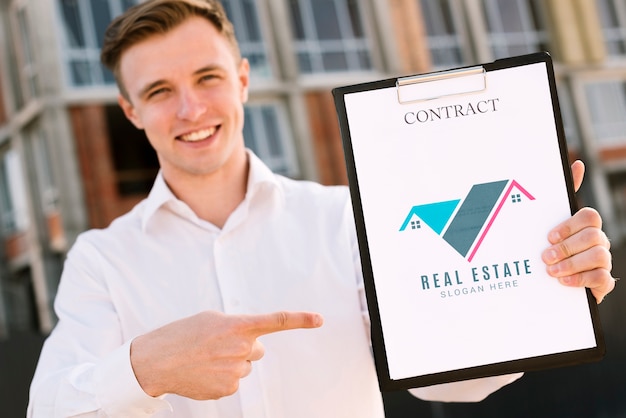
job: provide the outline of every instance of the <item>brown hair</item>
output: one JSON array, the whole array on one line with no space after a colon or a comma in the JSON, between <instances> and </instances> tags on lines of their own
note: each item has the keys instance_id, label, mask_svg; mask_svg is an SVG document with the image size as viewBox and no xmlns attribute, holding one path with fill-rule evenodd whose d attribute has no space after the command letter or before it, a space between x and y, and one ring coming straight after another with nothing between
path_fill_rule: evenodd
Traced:
<instances>
[{"instance_id":1,"label":"brown hair","mask_svg":"<svg viewBox=\"0 0 626 418\"><path fill-rule=\"evenodd\" d=\"M234 29L221 4L218 0L148 0L132 7L111 22L105 32L100 58L103 65L112 71L121 94L128 99L127 93L123 85L119 69L122 54L130 47L156 34L164 34L193 16L199 16L205 18L215 26L219 33L223 35L231 46L234 56L238 61L241 57L239 47L235 36Z\"/></svg>"}]
</instances>

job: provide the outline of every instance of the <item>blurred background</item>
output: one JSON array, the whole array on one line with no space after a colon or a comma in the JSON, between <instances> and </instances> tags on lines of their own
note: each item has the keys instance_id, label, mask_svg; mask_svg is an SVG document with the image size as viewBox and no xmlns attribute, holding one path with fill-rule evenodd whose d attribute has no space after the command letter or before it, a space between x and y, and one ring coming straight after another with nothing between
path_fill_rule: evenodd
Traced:
<instances>
[{"instance_id":1,"label":"blurred background","mask_svg":"<svg viewBox=\"0 0 626 418\"><path fill-rule=\"evenodd\" d=\"M253 74L250 99L246 109L245 141L275 171L294 178L315 180L325 184L347 184L342 147L331 90L338 86L482 63L504 57L548 50L554 59L560 105L571 159L580 158L587 164L586 180L578 196L581 205L592 205L600 211L613 244L614 276L626 276L624 237L626 230L626 0L223 0L235 27L243 54L250 60ZM98 62L103 31L112 18L139 0L0 0L0 293L0 403L3 417L19 417L25 414L27 391L43 339L57 321L51 308L65 255L80 231L104 226L145 197L159 166L143 134L133 128L117 107L114 79ZM384 393L388 417L626 417L626 341L624 334L624 283L599 307L608 353L602 362L527 374L522 380L494 394L480 404L446 404L422 402L403 392Z\"/></svg>"}]
</instances>

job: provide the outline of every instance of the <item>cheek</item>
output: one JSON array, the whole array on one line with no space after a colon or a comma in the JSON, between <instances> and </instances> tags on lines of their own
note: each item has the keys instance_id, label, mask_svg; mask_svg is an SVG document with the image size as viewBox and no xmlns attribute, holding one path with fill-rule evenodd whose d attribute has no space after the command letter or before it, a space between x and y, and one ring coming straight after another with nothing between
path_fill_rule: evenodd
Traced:
<instances>
[{"instance_id":1,"label":"cheek","mask_svg":"<svg viewBox=\"0 0 626 418\"><path fill-rule=\"evenodd\" d=\"M160 107L157 109L151 109L148 111L142 113L141 117L141 121L143 124L143 128L146 134L150 138L154 137L156 138L169 135L170 127L169 129L171 117L166 108Z\"/></svg>"}]
</instances>

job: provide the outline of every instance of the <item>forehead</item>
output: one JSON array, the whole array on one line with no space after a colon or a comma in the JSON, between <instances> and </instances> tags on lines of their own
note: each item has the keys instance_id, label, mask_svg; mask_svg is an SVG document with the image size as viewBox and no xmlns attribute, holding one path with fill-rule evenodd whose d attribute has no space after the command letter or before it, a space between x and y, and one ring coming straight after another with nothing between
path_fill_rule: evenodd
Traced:
<instances>
[{"instance_id":1,"label":"forehead","mask_svg":"<svg viewBox=\"0 0 626 418\"><path fill-rule=\"evenodd\" d=\"M127 88L131 89L133 84L151 82L174 75L179 75L187 72L191 73L204 66L231 68L236 68L235 55L227 39L215 27L212 23L201 17L191 17L165 34L155 34L131 46L122 54L120 62L120 73Z\"/></svg>"}]
</instances>

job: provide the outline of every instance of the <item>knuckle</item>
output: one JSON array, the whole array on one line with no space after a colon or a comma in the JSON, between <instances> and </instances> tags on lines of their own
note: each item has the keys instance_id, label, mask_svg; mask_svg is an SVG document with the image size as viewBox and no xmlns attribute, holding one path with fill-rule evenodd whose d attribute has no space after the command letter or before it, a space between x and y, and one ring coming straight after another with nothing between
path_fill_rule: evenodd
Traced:
<instances>
[{"instance_id":1,"label":"knuckle","mask_svg":"<svg viewBox=\"0 0 626 418\"><path fill-rule=\"evenodd\" d=\"M592 256L595 261L597 265L596 267L604 269L608 271L612 270L612 257L610 251L606 248L602 246L597 246L593 248L593 252Z\"/></svg>"},{"instance_id":2,"label":"knuckle","mask_svg":"<svg viewBox=\"0 0 626 418\"><path fill-rule=\"evenodd\" d=\"M602 251L604 255L604 259L605 269L609 272L612 270L613 266L613 260L611 252L607 248L603 248Z\"/></svg>"},{"instance_id":3,"label":"knuckle","mask_svg":"<svg viewBox=\"0 0 626 418\"><path fill-rule=\"evenodd\" d=\"M232 351L234 357L239 358L246 359L250 354L252 350L252 344L248 340L244 339L240 339L235 343L233 344Z\"/></svg>"},{"instance_id":4,"label":"knuckle","mask_svg":"<svg viewBox=\"0 0 626 418\"><path fill-rule=\"evenodd\" d=\"M236 320L231 321L229 325L230 331L233 335L237 335L241 336L246 335L250 332L251 325L247 319L241 319L237 318Z\"/></svg>"},{"instance_id":5,"label":"knuckle","mask_svg":"<svg viewBox=\"0 0 626 418\"><path fill-rule=\"evenodd\" d=\"M255 340L252 345L249 352L249 356L248 358L249 360L253 360L255 361L260 359L264 356L265 352L265 348L263 344L259 341Z\"/></svg>"},{"instance_id":6,"label":"knuckle","mask_svg":"<svg viewBox=\"0 0 626 418\"><path fill-rule=\"evenodd\" d=\"M602 243L603 242L602 231L596 228L588 228L590 227L583 229L580 234L585 241L590 243L593 245L597 245Z\"/></svg>"},{"instance_id":7,"label":"knuckle","mask_svg":"<svg viewBox=\"0 0 626 418\"><path fill-rule=\"evenodd\" d=\"M232 395L238 391L240 382L239 383L239 378L233 378L230 383L227 383L224 387L224 395L222 396L228 396Z\"/></svg>"},{"instance_id":8,"label":"knuckle","mask_svg":"<svg viewBox=\"0 0 626 418\"><path fill-rule=\"evenodd\" d=\"M252 371L252 365L250 361L244 361L246 362L242 362L240 373L241 378L243 378L249 375Z\"/></svg>"},{"instance_id":9,"label":"knuckle","mask_svg":"<svg viewBox=\"0 0 626 418\"><path fill-rule=\"evenodd\" d=\"M587 287L593 288L604 289L609 288L612 284L613 280L608 270L602 268L598 268L588 272Z\"/></svg>"},{"instance_id":10,"label":"knuckle","mask_svg":"<svg viewBox=\"0 0 626 418\"><path fill-rule=\"evenodd\" d=\"M578 273L570 276L570 285L572 286L576 286L580 287L581 286L585 286L585 280L586 280L583 273Z\"/></svg>"},{"instance_id":11,"label":"knuckle","mask_svg":"<svg viewBox=\"0 0 626 418\"><path fill-rule=\"evenodd\" d=\"M196 399L219 399L228 396L232 395L239 390L239 377L230 374L227 374L219 376L219 384L206 387L202 396Z\"/></svg>"},{"instance_id":12,"label":"knuckle","mask_svg":"<svg viewBox=\"0 0 626 418\"><path fill-rule=\"evenodd\" d=\"M580 281L580 274L575 274L574 262L570 259L572 258L567 258L559 263L560 265L560 270L564 276L567 275L572 275L576 280Z\"/></svg>"},{"instance_id":13,"label":"knuckle","mask_svg":"<svg viewBox=\"0 0 626 418\"><path fill-rule=\"evenodd\" d=\"M277 325L279 328L283 328L286 327L288 319L288 316L286 312L282 311L280 312L278 312L276 316Z\"/></svg>"},{"instance_id":14,"label":"knuckle","mask_svg":"<svg viewBox=\"0 0 626 418\"><path fill-rule=\"evenodd\" d=\"M581 219L584 222L594 226L601 227L602 223L601 217L599 213L596 209L589 207L584 207L579 211Z\"/></svg>"},{"instance_id":15,"label":"knuckle","mask_svg":"<svg viewBox=\"0 0 626 418\"><path fill-rule=\"evenodd\" d=\"M572 256L573 252L569 245L567 241L563 241L558 244L558 250L563 256L562 258L566 259Z\"/></svg>"}]
</instances>

